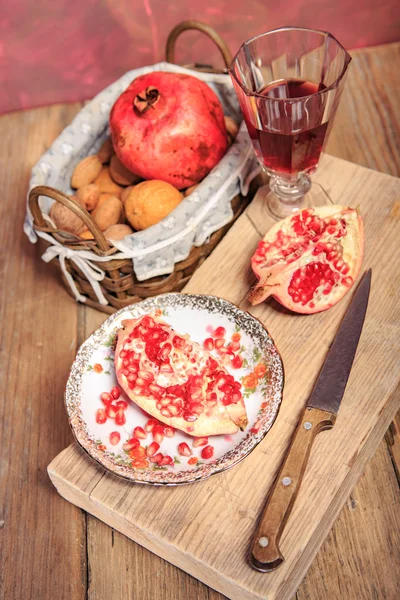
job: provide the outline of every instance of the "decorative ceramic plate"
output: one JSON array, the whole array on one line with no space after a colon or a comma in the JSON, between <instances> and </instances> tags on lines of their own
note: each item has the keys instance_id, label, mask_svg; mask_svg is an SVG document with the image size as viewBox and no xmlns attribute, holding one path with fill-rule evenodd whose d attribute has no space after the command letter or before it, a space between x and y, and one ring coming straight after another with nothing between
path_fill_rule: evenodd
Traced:
<instances>
[{"instance_id":1,"label":"decorative ceramic plate","mask_svg":"<svg viewBox=\"0 0 400 600\"><path fill-rule=\"evenodd\" d=\"M280 405L284 380L282 361L273 341L261 322L229 302L218 297L172 293L154 297L120 310L107 319L103 324L80 348L72 367L66 390L65 400L70 423L77 441L88 454L111 472L135 482L165 485L175 485L193 482L230 468L247 456L263 438L272 426ZM216 331L227 348L234 349L226 369L240 385L248 417L248 424L245 430L231 435L218 435L200 440L158 422L147 415L119 389L113 405L120 405L119 420L111 410L105 419L106 407L101 398L103 392L110 393L118 384L114 368L114 351L117 333L125 319L140 317L145 314L159 316L181 334L189 334L191 340L203 344L206 339L216 339ZM154 441L161 447L157 448L158 462L148 448ZM219 350L210 350L218 361Z\"/></svg>"}]
</instances>

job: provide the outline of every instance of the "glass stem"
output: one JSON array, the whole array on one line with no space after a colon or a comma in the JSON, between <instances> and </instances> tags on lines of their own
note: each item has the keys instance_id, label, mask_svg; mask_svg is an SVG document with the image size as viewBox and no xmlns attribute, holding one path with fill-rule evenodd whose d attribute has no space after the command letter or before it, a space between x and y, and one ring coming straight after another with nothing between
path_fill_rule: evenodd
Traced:
<instances>
[{"instance_id":1,"label":"glass stem","mask_svg":"<svg viewBox=\"0 0 400 600\"><path fill-rule=\"evenodd\" d=\"M269 184L271 191L273 191L280 200L293 208L301 206L304 197L311 188L311 179L306 175L302 174L296 180L291 180L281 177L275 175L271 177Z\"/></svg>"}]
</instances>

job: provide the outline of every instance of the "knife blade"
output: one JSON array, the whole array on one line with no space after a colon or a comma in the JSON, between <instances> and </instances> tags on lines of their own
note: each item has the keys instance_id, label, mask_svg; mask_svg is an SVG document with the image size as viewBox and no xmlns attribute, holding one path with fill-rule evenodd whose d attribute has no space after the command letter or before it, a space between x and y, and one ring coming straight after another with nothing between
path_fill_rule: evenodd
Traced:
<instances>
[{"instance_id":1,"label":"knife blade","mask_svg":"<svg viewBox=\"0 0 400 600\"><path fill-rule=\"evenodd\" d=\"M310 407L316 408L337 414L352 367L364 321L369 297L371 281L371 268L364 275L354 295L328 353L307 404Z\"/></svg>"},{"instance_id":2,"label":"knife blade","mask_svg":"<svg viewBox=\"0 0 400 600\"><path fill-rule=\"evenodd\" d=\"M353 363L366 314L371 284L371 268L364 275L354 295L332 343L289 447L288 451L272 488L258 526L251 546L250 563L253 568L262 572L269 572L277 568L285 561L279 547L280 539L300 488L314 439L319 432L333 427L340 404L342 400Z\"/></svg>"}]
</instances>

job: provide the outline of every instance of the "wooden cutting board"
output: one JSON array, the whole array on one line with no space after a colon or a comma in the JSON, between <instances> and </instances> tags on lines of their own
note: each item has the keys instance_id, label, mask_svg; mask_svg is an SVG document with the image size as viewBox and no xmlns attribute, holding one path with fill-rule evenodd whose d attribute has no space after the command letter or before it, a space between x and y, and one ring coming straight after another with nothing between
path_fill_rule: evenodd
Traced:
<instances>
[{"instance_id":1,"label":"wooden cutting board","mask_svg":"<svg viewBox=\"0 0 400 600\"><path fill-rule=\"evenodd\" d=\"M283 358L286 376L283 402L276 422L262 443L239 465L206 481L179 488L156 488L127 482L107 473L76 445L72 445L56 457L48 467L50 478L61 495L129 537L232 599L239 600L251 599L286 600L292 597L344 503L400 406L400 346L399 342L400 304L400 180L326 155L313 181L322 185L334 203L360 207L365 225L365 253L363 269L372 267L372 288L366 320L353 368L335 427L317 437L299 495L282 537L281 549L287 561L271 574L262 574L250 569L246 557L258 517L318 372L352 294L328 311L312 316L293 315L274 302L253 307L245 299L254 280L249 265L251 256L261 235L273 224L259 193L183 291L222 296L249 311L263 322L276 342Z\"/></svg>"}]
</instances>

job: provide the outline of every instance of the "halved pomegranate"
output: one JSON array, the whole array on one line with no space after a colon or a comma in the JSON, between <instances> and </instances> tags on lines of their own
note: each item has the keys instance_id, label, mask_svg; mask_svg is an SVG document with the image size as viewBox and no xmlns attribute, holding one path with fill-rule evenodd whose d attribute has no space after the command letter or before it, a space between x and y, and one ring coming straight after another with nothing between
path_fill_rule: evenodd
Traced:
<instances>
[{"instance_id":1,"label":"halved pomegranate","mask_svg":"<svg viewBox=\"0 0 400 600\"><path fill-rule=\"evenodd\" d=\"M271 228L259 244L251 262L252 268L259 281L250 293L249 300L253 305L258 304L271 296L287 308L295 312L308 314L323 311L334 305L347 293L354 283L360 270L363 256L364 235L363 222L357 211L349 207L330 205L321 207L305 209L279 222Z\"/></svg>"},{"instance_id":2,"label":"halved pomegranate","mask_svg":"<svg viewBox=\"0 0 400 600\"><path fill-rule=\"evenodd\" d=\"M167 425L184 431L195 437L234 433L246 427L248 422L244 402L240 390L241 384L235 381L222 364L200 345L177 333L166 323L159 318L146 315L135 319L126 320L122 323L123 327L118 334L118 341L115 353L115 365L118 382L127 395L139 406L149 414ZM158 444L164 437L164 427L152 423L152 434L154 439ZM150 420L145 429L149 431ZM140 436L134 432L134 437Z\"/></svg>"}]
</instances>

